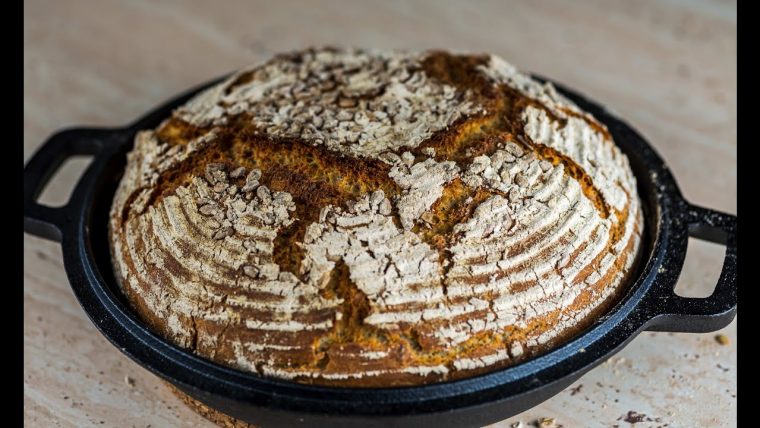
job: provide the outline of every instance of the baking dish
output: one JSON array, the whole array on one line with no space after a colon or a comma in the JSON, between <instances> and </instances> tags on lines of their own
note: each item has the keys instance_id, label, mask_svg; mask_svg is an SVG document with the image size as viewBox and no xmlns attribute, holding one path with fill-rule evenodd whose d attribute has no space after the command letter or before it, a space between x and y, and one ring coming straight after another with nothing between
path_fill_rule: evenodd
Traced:
<instances>
[{"instance_id":1,"label":"baking dish","mask_svg":"<svg viewBox=\"0 0 760 428\"><path fill-rule=\"evenodd\" d=\"M128 126L108 129L81 128L65 130L53 135L32 157L24 168L24 225L26 233L61 242L68 281L83 308L102 334L133 360L197 400L238 419L262 426L427 426L478 426L502 420L548 399L618 351L641 331L706 332L720 329L734 319L737 303L736 266L736 243L737 217L693 205L683 198L670 171L659 156L639 134L598 104L556 83L561 92L606 125L620 149L627 155L637 180L645 217L645 228L642 243L642 259L626 292L613 308L583 332L566 343L520 364L466 379L421 386L371 389L316 386L269 378L224 367L197 356L152 333L133 313L114 280L108 245L107 223L109 209L137 130L154 128L173 111L201 90L217 83L218 79L171 100ZM715 291L707 298L687 298L675 295L674 288L683 264L689 236L725 245L725 261ZM62 162L73 155L94 155L93 161L80 178L67 204L57 208L40 205L35 200Z\"/></svg>"}]
</instances>

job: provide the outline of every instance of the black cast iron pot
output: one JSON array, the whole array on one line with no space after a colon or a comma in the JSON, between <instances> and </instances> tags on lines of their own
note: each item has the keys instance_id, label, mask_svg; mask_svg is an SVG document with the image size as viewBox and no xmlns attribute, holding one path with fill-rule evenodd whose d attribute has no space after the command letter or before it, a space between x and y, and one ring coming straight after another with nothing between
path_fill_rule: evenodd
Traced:
<instances>
[{"instance_id":1,"label":"black cast iron pot","mask_svg":"<svg viewBox=\"0 0 760 428\"><path fill-rule=\"evenodd\" d=\"M508 418L551 397L622 348L641 331L710 332L728 325L735 315L737 303L736 262L737 217L690 204L682 196L666 164L639 134L598 104L557 84L557 89L606 125L634 170L645 214L645 231L642 243L642 259L634 282L613 309L572 340L540 356L517 365L472 378L422 386L370 389L312 386L245 373L210 362L176 346L149 331L129 307L114 280L107 237L108 211L136 131L156 127L173 109L218 80L180 95L127 127L110 129L69 129L53 135L33 156L24 168L24 225L26 233L61 242L66 273L80 304L101 333L134 361L209 406L238 419L262 426L327 426L356 427L418 426L455 427L480 426ZM715 291L707 298L684 298L673 293L681 270L690 236L727 246L724 263ZM35 201L48 181L64 160L73 155L94 155L94 159L77 184L67 204L59 208L43 206Z\"/></svg>"}]
</instances>

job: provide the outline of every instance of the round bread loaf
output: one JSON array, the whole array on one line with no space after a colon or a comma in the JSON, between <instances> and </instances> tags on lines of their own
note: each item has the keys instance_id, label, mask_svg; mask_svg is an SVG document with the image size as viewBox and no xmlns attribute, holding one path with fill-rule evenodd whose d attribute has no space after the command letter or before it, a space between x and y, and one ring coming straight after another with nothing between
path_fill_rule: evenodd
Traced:
<instances>
[{"instance_id":1,"label":"round bread loaf","mask_svg":"<svg viewBox=\"0 0 760 428\"><path fill-rule=\"evenodd\" d=\"M626 158L616 147L606 127L547 85L539 83L496 56L457 55L439 51L418 53L326 48L290 53L244 70L196 96L154 130L143 130L137 135L110 212L111 256L119 285L138 314L154 331L180 346L219 363L263 375L310 383L364 387L418 384L465 377L515 363L539 353L581 331L612 304L626 282L637 257L643 223L635 180Z\"/></svg>"}]
</instances>

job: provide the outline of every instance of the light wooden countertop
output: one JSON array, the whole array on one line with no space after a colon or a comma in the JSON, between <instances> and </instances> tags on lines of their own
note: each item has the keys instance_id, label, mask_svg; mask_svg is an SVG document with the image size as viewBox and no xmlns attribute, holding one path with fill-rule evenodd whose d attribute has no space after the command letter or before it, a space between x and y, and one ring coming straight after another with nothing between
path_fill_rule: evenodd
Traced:
<instances>
[{"instance_id":1,"label":"light wooden countertop","mask_svg":"<svg viewBox=\"0 0 760 428\"><path fill-rule=\"evenodd\" d=\"M330 44L390 48L443 48L497 53L521 68L552 77L609 106L647 137L669 164L685 196L694 203L736 213L736 4L730 1L561 1L501 2L387 1L379 2L199 1L35 1L25 1L24 155L26 161L42 141L58 129L73 125L120 125L129 122L172 95L215 76L264 59L277 52L312 45ZM67 283L59 245L26 235L24 243L24 413L27 426L203 427L212 425L189 410L154 377L119 352L98 333L79 306ZM503 428L549 416L565 427L629 427L624 420L630 410L648 416L634 427L734 427L736 414L736 320L722 332L732 340L728 346L719 345L712 334L644 333L608 362L590 372L569 389L533 409L493 426ZM705 292L713 286L723 255L722 246L693 242L679 285L688 293ZM79 175L76 171L66 171L54 181L51 193L60 197Z\"/></svg>"}]
</instances>

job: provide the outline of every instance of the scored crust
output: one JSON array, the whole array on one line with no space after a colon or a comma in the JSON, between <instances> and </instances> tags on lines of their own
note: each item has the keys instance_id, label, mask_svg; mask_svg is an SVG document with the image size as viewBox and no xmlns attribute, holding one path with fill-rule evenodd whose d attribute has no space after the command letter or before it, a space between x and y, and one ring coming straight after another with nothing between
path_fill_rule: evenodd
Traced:
<instances>
[{"instance_id":1,"label":"scored crust","mask_svg":"<svg viewBox=\"0 0 760 428\"><path fill-rule=\"evenodd\" d=\"M239 369L300 382L350 386L412 385L470 376L527 359L578 333L610 306L623 287L637 257L643 223L635 180L625 156L616 148L607 128L546 84L540 84L495 55L458 55L437 51L417 53L325 48L290 53L237 73L192 99L154 130L139 131L112 206L109 227L113 264L121 288L140 317L160 335L202 356Z\"/></svg>"}]
</instances>

